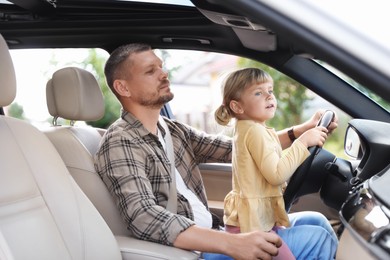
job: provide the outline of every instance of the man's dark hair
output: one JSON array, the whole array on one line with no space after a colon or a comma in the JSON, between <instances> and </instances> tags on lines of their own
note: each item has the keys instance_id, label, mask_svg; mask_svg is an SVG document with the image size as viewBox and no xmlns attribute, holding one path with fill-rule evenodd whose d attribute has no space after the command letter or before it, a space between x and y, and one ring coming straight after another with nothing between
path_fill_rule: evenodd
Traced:
<instances>
[{"instance_id":1,"label":"man's dark hair","mask_svg":"<svg viewBox=\"0 0 390 260\"><path fill-rule=\"evenodd\" d=\"M106 78L107 83L110 88L114 94L117 94L114 88L113 89L113 84L114 80L120 77L122 72L122 66L125 60L132 54L146 51L151 50L151 46L147 44L139 43L132 43L125 45L121 46L114 50L111 54L105 65L104 71Z\"/></svg>"}]
</instances>

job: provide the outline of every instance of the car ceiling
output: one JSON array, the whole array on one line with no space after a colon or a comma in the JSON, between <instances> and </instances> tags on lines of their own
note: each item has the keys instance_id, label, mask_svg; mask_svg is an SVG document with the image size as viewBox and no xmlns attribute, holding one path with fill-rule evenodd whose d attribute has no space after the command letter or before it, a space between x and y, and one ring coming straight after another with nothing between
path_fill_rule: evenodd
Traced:
<instances>
[{"instance_id":1,"label":"car ceiling","mask_svg":"<svg viewBox=\"0 0 390 260\"><path fill-rule=\"evenodd\" d=\"M186 6L133 2L88 0L72 1L67 0L55 1L33 0L28 1L20 0L8 0L16 5L0 4L0 31L7 41L11 49L43 47L57 48L76 47L97 47L103 48L109 51L124 43L140 41L149 43L156 48L186 48L233 53L240 51L242 56L257 51L269 52L278 49L292 49L279 39L269 30L259 25L253 30L247 30L252 25L243 17L239 17L224 9L224 16L229 16L231 24L222 25L211 21L211 19L221 17L221 8L216 13L209 5L201 4L201 10L190 6ZM257 43L265 42L265 44L254 44L252 36L256 35ZM242 48L246 45L250 48ZM207 10L202 8L211 8Z\"/></svg>"},{"instance_id":2,"label":"car ceiling","mask_svg":"<svg viewBox=\"0 0 390 260\"><path fill-rule=\"evenodd\" d=\"M190 0L197 7L176 5L106 0L7 0L15 4L0 4L0 32L6 40L11 49L40 48L103 48L109 52L123 44L131 42L142 42L149 43L153 48L185 49L222 52L256 59L275 68L289 75L289 62L295 55L306 56L310 53L325 60L332 56L311 44L314 35L299 37L284 29L283 24L287 24L291 21L280 21L279 16L271 17L272 12L268 10L263 10L260 16L253 10L253 20L238 15L238 12L250 14L249 1L230 0L223 0L223 7L213 3L219 1L211 0ZM382 94L390 97L387 87L388 78L384 78L379 75L367 80L361 72L365 68L353 68L359 63L355 62L350 66L344 66L340 60L338 55L328 63L337 64L339 69L349 72L350 76L364 85L372 85L379 88L378 94ZM306 52L296 46L305 46Z\"/></svg>"},{"instance_id":3,"label":"car ceiling","mask_svg":"<svg viewBox=\"0 0 390 260\"><path fill-rule=\"evenodd\" d=\"M292 55L291 49L296 53L301 53L284 39L261 25L236 14L223 7L208 3L206 1L190 0L198 7L125 1L97 0L54 0L50 1L40 0L7 0L15 5L0 4L0 31L11 49L40 48L101 48L110 52L118 46L131 42L143 42L148 43L154 48L204 50L232 54L259 60L273 67L279 67L290 59ZM230 22L221 25L221 20ZM47 2L56 2L53 5Z\"/></svg>"},{"instance_id":4,"label":"car ceiling","mask_svg":"<svg viewBox=\"0 0 390 260\"><path fill-rule=\"evenodd\" d=\"M0 32L6 40L10 49L41 48L102 48L110 52L120 45L131 42L147 42L155 48L176 48L220 52L254 58L274 67L280 67L296 54L312 56L298 47L303 44L287 31L281 29L278 35L262 24L264 19L258 18L257 22L239 15L231 10L240 10L233 6L230 10L224 7L229 5L229 1L224 1L224 6L220 6L204 0L191 0L195 6L186 6L126 1L96 0L7 0L15 5L0 4ZM321 52L307 44L308 52L317 54L321 58Z\"/></svg>"},{"instance_id":5,"label":"car ceiling","mask_svg":"<svg viewBox=\"0 0 390 260\"><path fill-rule=\"evenodd\" d=\"M248 22L245 17L241 17L222 7L202 1L191 1L200 7L123 1L99 0L59 0L55 1L33 0L28 1L20 0L7 0L15 5L0 4L0 31L11 49L42 48L101 48L110 52L118 46L131 42L141 42L148 43L154 48L203 50L225 53L247 57L254 57L271 66L277 67L284 63L290 58L293 47L285 43L281 37L277 37L269 30L258 24ZM234 23L238 22L241 24L220 24L221 16ZM249 24L243 26L243 21ZM56 5L48 3L54 1Z\"/></svg>"}]
</instances>

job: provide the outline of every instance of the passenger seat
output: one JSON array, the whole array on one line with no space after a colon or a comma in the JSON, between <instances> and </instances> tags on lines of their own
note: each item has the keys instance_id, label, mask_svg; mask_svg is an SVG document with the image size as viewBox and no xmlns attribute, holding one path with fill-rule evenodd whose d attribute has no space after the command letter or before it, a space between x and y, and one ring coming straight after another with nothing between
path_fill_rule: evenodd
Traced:
<instances>
[{"instance_id":1,"label":"passenger seat","mask_svg":"<svg viewBox=\"0 0 390 260\"><path fill-rule=\"evenodd\" d=\"M128 235L127 229L122 220L112 198L104 184L96 173L94 167L93 156L97 150L104 131L99 129L88 126L74 126L75 121L95 121L103 117L104 113L104 100L99 86L94 76L89 71L74 67L68 67L56 71L46 85L46 99L49 112L53 117L53 127L43 130L59 152L66 166L74 179L96 207L112 230L114 234L121 235ZM73 122L69 125L58 125L57 122L59 118L67 119Z\"/></svg>"},{"instance_id":2,"label":"passenger seat","mask_svg":"<svg viewBox=\"0 0 390 260\"><path fill-rule=\"evenodd\" d=\"M55 146L61 155L68 169L73 177L102 215L115 235L121 250L123 259L135 259L139 260L154 259L197 259L199 254L151 242L144 241L132 238L115 204L114 200L103 182L94 169L93 155L97 151L101 137L103 131L89 126L74 126L73 124L65 126L56 125L57 118L62 118L73 121L92 121L100 119L104 113L104 102L100 88L94 76L89 72L80 68L68 67L56 71L48 82L46 91L48 108L49 112L54 118L54 126L45 131L46 134Z\"/></svg>"},{"instance_id":3,"label":"passenger seat","mask_svg":"<svg viewBox=\"0 0 390 260\"><path fill-rule=\"evenodd\" d=\"M70 175L62 159L53 145L43 133L27 122L6 116L0 115L0 229L2 237L2 249L6 249L6 257L12 259L29 259L50 260L55 259L94 260L121 259L121 254L116 241L111 231L101 216ZM0 34L0 108L12 104L16 91L16 79L12 61L6 42Z\"/></svg>"}]
</instances>

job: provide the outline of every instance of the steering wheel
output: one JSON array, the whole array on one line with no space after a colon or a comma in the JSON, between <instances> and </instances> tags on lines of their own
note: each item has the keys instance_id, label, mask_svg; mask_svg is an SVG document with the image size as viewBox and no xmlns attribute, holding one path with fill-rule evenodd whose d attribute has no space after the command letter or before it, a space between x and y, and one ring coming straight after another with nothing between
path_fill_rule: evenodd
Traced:
<instances>
[{"instance_id":1,"label":"steering wheel","mask_svg":"<svg viewBox=\"0 0 390 260\"><path fill-rule=\"evenodd\" d=\"M296 198L296 196L310 169L312 163L315 157L318 153L321 148L318 145L313 147L309 147L308 149L310 153L309 157L300 165L290 179L283 196L284 196L284 199L286 212L289 212L290 208L291 208L292 204ZM334 112L330 110L326 110L318 122L317 126L323 126L328 128L334 117Z\"/></svg>"}]
</instances>

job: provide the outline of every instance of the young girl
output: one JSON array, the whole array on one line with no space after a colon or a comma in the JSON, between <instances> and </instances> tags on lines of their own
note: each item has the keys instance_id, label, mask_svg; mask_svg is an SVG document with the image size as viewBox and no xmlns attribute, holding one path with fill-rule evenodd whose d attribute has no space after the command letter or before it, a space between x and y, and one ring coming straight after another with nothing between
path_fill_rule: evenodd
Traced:
<instances>
[{"instance_id":1,"label":"young girl","mask_svg":"<svg viewBox=\"0 0 390 260\"><path fill-rule=\"evenodd\" d=\"M286 152L282 154L282 147L276 131L272 128L266 125L266 121L274 117L277 106L277 102L273 93L273 80L269 74L257 68L247 68L231 73L225 81L223 89L223 103L215 112L216 121L222 125L227 125L231 119L236 118L233 140L233 156L232 163L233 177L232 190L226 197L224 203L224 220L226 231L233 233L246 232L257 230L269 231L273 230L278 233L297 258L302 256L303 245L296 247L290 232L284 231L291 229L290 220L284 206L283 191L286 182L292 175L298 167L309 155L308 147L317 145L322 146L326 139L328 130L323 127L316 127L306 131L297 138ZM318 259L333 259L337 244L337 239L332 228L324 216L313 212L294 219L294 225L305 225L309 224L319 225L327 230L329 234L330 246L328 255ZM278 254L278 259L295 259L284 245Z\"/></svg>"}]
</instances>

